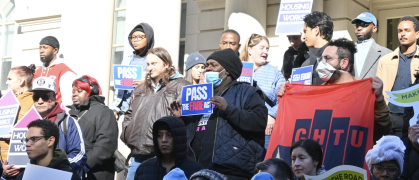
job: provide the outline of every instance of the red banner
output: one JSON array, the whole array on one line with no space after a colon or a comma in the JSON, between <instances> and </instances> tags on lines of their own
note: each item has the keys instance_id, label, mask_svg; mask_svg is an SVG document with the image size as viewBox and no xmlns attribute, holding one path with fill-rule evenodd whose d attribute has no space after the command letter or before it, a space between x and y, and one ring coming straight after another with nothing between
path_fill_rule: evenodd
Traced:
<instances>
[{"instance_id":1,"label":"red banner","mask_svg":"<svg viewBox=\"0 0 419 180\"><path fill-rule=\"evenodd\" d=\"M372 148L373 143L374 110L375 96L372 87L372 78L360 80L347 83L332 85L311 85L287 84L287 89L283 97L279 99L279 105L276 122L274 128L270 141L268 150L265 158L279 157L291 164L290 149L291 145L299 140L308 138L316 140L321 145L323 152L323 164L327 170L331 169L339 165L352 165L366 169L369 173L365 160L365 156L368 150Z\"/></svg>"}]
</instances>

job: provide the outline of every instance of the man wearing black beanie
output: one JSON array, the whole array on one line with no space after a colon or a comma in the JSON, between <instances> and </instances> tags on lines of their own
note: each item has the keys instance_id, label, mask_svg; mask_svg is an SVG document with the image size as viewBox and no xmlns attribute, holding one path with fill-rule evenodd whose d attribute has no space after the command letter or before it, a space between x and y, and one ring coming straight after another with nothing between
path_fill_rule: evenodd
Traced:
<instances>
[{"instance_id":1,"label":"man wearing black beanie","mask_svg":"<svg viewBox=\"0 0 419 180\"><path fill-rule=\"evenodd\" d=\"M202 164L204 168L213 170L226 175L229 179L242 180L251 179L255 165L264 159L265 130L267 122L268 111L261 97L262 92L246 83L235 81L241 75L242 64L236 53L231 48L211 53L207 60L206 79L208 83L213 83L214 89L214 96L208 100L214 105L213 113L209 114L193 116L186 116L182 117L187 127L188 149L188 155ZM180 104L176 102L172 102L170 109L174 116L180 117Z\"/></svg>"},{"instance_id":2,"label":"man wearing black beanie","mask_svg":"<svg viewBox=\"0 0 419 180\"><path fill-rule=\"evenodd\" d=\"M72 86L71 82L77 77L75 72L67 66L62 58L56 58L59 51L60 45L57 39L53 36L47 36L40 40L39 46L40 60L44 63L42 67L37 69L34 74L34 79L41 77L48 77L55 80L56 88L56 101L65 105L71 105L72 103L71 99L72 93Z\"/></svg>"}]
</instances>

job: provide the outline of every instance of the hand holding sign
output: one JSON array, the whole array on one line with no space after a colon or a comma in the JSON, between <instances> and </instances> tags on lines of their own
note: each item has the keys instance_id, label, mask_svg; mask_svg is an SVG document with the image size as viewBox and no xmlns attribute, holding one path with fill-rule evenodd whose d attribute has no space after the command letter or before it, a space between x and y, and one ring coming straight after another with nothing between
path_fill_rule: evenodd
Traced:
<instances>
[{"instance_id":1,"label":"hand holding sign","mask_svg":"<svg viewBox=\"0 0 419 180\"><path fill-rule=\"evenodd\" d=\"M209 102L217 106L220 110L224 112L226 109L228 105L227 101L222 97L220 96L216 96L211 98L210 97Z\"/></svg>"},{"instance_id":2,"label":"hand holding sign","mask_svg":"<svg viewBox=\"0 0 419 180\"><path fill-rule=\"evenodd\" d=\"M408 137L409 139L417 150L419 150L419 145L418 141L419 137L419 125L417 124L410 126L408 130Z\"/></svg>"},{"instance_id":3,"label":"hand holding sign","mask_svg":"<svg viewBox=\"0 0 419 180\"><path fill-rule=\"evenodd\" d=\"M2 168L3 166L3 175L5 175L7 177L12 177L18 175L20 173L20 169L19 167L15 168L13 168L14 164L8 165L7 158L4 162Z\"/></svg>"},{"instance_id":4,"label":"hand holding sign","mask_svg":"<svg viewBox=\"0 0 419 180\"><path fill-rule=\"evenodd\" d=\"M382 94L383 88L383 81L378 77L374 77L372 83L372 87L375 91L376 99L376 101L380 101L384 98Z\"/></svg>"},{"instance_id":5,"label":"hand holding sign","mask_svg":"<svg viewBox=\"0 0 419 180\"><path fill-rule=\"evenodd\" d=\"M170 107L166 107L170 110L169 111L174 115L172 116L179 117L180 119L181 115L181 104L176 101L172 101L174 102L170 103Z\"/></svg>"}]
</instances>

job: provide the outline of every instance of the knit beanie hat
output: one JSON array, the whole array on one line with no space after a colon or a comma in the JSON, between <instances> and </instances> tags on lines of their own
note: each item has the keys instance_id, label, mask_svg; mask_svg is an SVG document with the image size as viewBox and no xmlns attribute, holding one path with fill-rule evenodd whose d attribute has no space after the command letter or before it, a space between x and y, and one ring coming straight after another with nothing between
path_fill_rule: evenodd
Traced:
<instances>
[{"instance_id":1,"label":"knit beanie hat","mask_svg":"<svg viewBox=\"0 0 419 180\"><path fill-rule=\"evenodd\" d=\"M211 54L207 59L207 60L212 59L218 62L230 75L232 79L232 80L236 80L240 75L242 71L242 63L240 59L235 52L235 51L229 48L223 50L217 51Z\"/></svg>"},{"instance_id":2,"label":"knit beanie hat","mask_svg":"<svg viewBox=\"0 0 419 180\"><path fill-rule=\"evenodd\" d=\"M263 172L259 173L253 176L251 180L274 180L273 176L270 174L266 172Z\"/></svg>"},{"instance_id":3,"label":"knit beanie hat","mask_svg":"<svg viewBox=\"0 0 419 180\"><path fill-rule=\"evenodd\" d=\"M177 168L174 169L169 172L169 173L164 176L163 180L188 180L185 175L183 171L181 169Z\"/></svg>"},{"instance_id":4,"label":"knit beanie hat","mask_svg":"<svg viewBox=\"0 0 419 180\"><path fill-rule=\"evenodd\" d=\"M58 41L57 38L56 38L53 36L47 36L45 37L41 40L39 44L41 45L43 44L48 45L54 48L58 48L58 50L60 46Z\"/></svg>"},{"instance_id":5,"label":"knit beanie hat","mask_svg":"<svg viewBox=\"0 0 419 180\"><path fill-rule=\"evenodd\" d=\"M186 66L186 71L190 69L194 66L198 64L204 64L204 65L206 64L206 60L205 59L200 53L196 52L195 53L191 53L187 59Z\"/></svg>"},{"instance_id":6,"label":"knit beanie hat","mask_svg":"<svg viewBox=\"0 0 419 180\"><path fill-rule=\"evenodd\" d=\"M376 164L384 161L388 161L395 160L397 163L400 169L400 173L402 173L403 169L404 157L404 153L406 148L404 144L399 137L390 135L387 135L378 140L376 145L374 145L372 149L368 151L368 152L365 158L367 166L371 170L373 164Z\"/></svg>"},{"instance_id":7,"label":"knit beanie hat","mask_svg":"<svg viewBox=\"0 0 419 180\"><path fill-rule=\"evenodd\" d=\"M226 178L221 174L217 172L207 169L203 169L199 171L198 171L191 175L190 179L192 179L196 177L202 177L207 178L211 180L226 180Z\"/></svg>"}]
</instances>

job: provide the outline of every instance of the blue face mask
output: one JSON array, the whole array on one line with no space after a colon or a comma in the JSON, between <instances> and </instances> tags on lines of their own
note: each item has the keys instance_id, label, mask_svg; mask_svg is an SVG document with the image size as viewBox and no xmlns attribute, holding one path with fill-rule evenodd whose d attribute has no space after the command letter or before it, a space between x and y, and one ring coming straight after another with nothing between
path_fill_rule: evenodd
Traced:
<instances>
[{"instance_id":1,"label":"blue face mask","mask_svg":"<svg viewBox=\"0 0 419 180\"><path fill-rule=\"evenodd\" d=\"M220 79L219 76L220 72L206 72L205 74L206 82L209 83L213 83L214 88L215 87L217 87L221 84L222 80L226 75L224 75L224 77ZM225 69L221 71L221 72L225 70Z\"/></svg>"}]
</instances>

